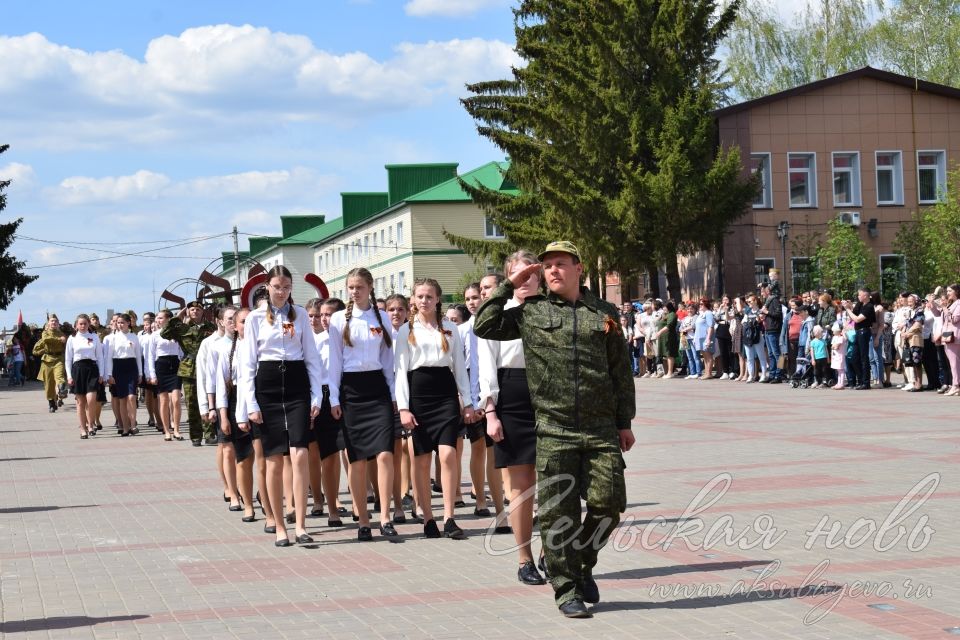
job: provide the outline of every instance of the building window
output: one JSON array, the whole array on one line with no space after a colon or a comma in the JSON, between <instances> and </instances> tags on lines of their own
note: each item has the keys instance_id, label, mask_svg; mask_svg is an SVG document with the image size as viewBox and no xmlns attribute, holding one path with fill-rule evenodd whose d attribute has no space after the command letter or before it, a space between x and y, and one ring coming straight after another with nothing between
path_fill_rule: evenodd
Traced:
<instances>
[{"instance_id":1,"label":"building window","mask_svg":"<svg viewBox=\"0 0 960 640\"><path fill-rule=\"evenodd\" d=\"M755 174L759 173L761 177L761 187L760 191L756 196L753 203L753 208L772 208L771 153L756 153L751 155L751 172Z\"/></svg>"},{"instance_id":2,"label":"building window","mask_svg":"<svg viewBox=\"0 0 960 640\"><path fill-rule=\"evenodd\" d=\"M833 198L835 207L848 206L861 206L860 173L859 152L834 152L832 156L833 178Z\"/></svg>"},{"instance_id":3,"label":"building window","mask_svg":"<svg viewBox=\"0 0 960 640\"><path fill-rule=\"evenodd\" d=\"M804 291L809 291L817 288L812 260L808 257L791 257L792 291L792 295L798 295Z\"/></svg>"},{"instance_id":4,"label":"building window","mask_svg":"<svg viewBox=\"0 0 960 640\"><path fill-rule=\"evenodd\" d=\"M902 155L900 151L877 151L876 159L877 205L904 205L903 190Z\"/></svg>"},{"instance_id":5,"label":"building window","mask_svg":"<svg viewBox=\"0 0 960 640\"><path fill-rule=\"evenodd\" d=\"M484 220L485 222L485 231L484 233L486 238L503 238L505 237L502 231L489 217L485 216Z\"/></svg>"},{"instance_id":6,"label":"building window","mask_svg":"<svg viewBox=\"0 0 960 640\"><path fill-rule=\"evenodd\" d=\"M885 300L894 300L906 287L906 262L903 255L895 254L880 254L879 259L880 275L881 279L880 284L880 289L881 297Z\"/></svg>"},{"instance_id":7,"label":"building window","mask_svg":"<svg viewBox=\"0 0 960 640\"><path fill-rule=\"evenodd\" d=\"M790 207L817 207L816 192L816 157L814 153L788 153L788 172L790 199Z\"/></svg>"},{"instance_id":8,"label":"building window","mask_svg":"<svg viewBox=\"0 0 960 640\"><path fill-rule=\"evenodd\" d=\"M390 293L392 294L397 293L396 287L395 276L396 275L392 274L391 273L389 283L390 281Z\"/></svg>"},{"instance_id":9,"label":"building window","mask_svg":"<svg viewBox=\"0 0 960 640\"><path fill-rule=\"evenodd\" d=\"M946 188L946 167L944 151L917 151L918 197L921 204L935 203L941 201Z\"/></svg>"},{"instance_id":10,"label":"building window","mask_svg":"<svg viewBox=\"0 0 960 640\"><path fill-rule=\"evenodd\" d=\"M768 273L771 268L775 267L775 258L757 258L755 261L755 281L757 285L764 283L768 280Z\"/></svg>"},{"instance_id":11,"label":"building window","mask_svg":"<svg viewBox=\"0 0 960 640\"><path fill-rule=\"evenodd\" d=\"M364 256L369 256L370 254L370 236L365 234L364 239L364 247L363 252Z\"/></svg>"},{"instance_id":12,"label":"building window","mask_svg":"<svg viewBox=\"0 0 960 640\"><path fill-rule=\"evenodd\" d=\"M320 256L318 260L318 262L317 273L320 274L324 272L324 257Z\"/></svg>"},{"instance_id":13,"label":"building window","mask_svg":"<svg viewBox=\"0 0 960 640\"><path fill-rule=\"evenodd\" d=\"M398 292L405 295L407 294L406 290L405 277L405 272L401 270L398 274Z\"/></svg>"},{"instance_id":14,"label":"building window","mask_svg":"<svg viewBox=\"0 0 960 640\"><path fill-rule=\"evenodd\" d=\"M388 234L388 243L392 245L393 243L393 226L389 226L387 230Z\"/></svg>"},{"instance_id":15,"label":"building window","mask_svg":"<svg viewBox=\"0 0 960 640\"><path fill-rule=\"evenodd\" d=\"M403 221L397 222L396 229L396 241L398 246L402 246L403 242Z\"/></svg>"},{"instance_id":16,"label":"building window","mask_svg":"<svg viewBox=\"0 0 960 640\"><path fill-rule=\"evenodd\" d=\"M384 229L380 229L379 240L379 247L377 248L382 249L385 245L385 233Z\"/></svg>"}]
</instances>

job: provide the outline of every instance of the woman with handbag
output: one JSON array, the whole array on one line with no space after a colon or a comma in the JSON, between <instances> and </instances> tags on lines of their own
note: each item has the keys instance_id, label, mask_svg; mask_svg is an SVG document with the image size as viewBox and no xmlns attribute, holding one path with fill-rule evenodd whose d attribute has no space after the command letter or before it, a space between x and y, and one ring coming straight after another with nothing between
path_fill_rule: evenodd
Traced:
<instances>
[{"instance_id":1,"label":"woman with handbag","mask_svg":"<svg viewBox=\"0 0 960 640\"><path fill-rule=\"evenodd\" d=\"M944 348L951 372L952 384L949 391L945 392L944 396L955 396L960 395L960 344L957 340L957 331L960 327L960 284L954 283L947 288L947 302L949 306L945 308L933 302L930 303L931 310L934 315L942 317L943 327L940 336L940 342Z\"/></svg>"}]
</instances>

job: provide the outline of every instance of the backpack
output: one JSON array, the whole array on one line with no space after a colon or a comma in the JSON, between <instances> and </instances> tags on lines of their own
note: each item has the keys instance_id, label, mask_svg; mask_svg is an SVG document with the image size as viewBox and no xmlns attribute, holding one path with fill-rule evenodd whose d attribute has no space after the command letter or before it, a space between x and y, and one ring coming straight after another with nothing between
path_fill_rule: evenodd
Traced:
<instances>
[{"instance_id":1,"label":"backpack","mask_svg":"<svg viewBox=\"0 0 960 640\"><path fill-rule=\"evenodd\" d=\"M759 343L761 339L761 331L759 323L753 318L746 318L743 323L742 336L742 342L747 345L754 345Z\"/></svg>"}]
</instances>

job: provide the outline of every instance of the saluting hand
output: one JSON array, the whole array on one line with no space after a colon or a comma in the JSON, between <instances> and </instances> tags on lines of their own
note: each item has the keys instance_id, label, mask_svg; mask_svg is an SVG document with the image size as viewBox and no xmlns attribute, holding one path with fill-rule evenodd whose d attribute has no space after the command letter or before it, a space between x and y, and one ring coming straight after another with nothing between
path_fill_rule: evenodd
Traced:
<instances>
[{"instance_id":1,"label":"saluting hand","mask_svg":"<svg viewBox=\"0 0 960 640\"><path fill-rule=\"evenodd\" d=\"M542 268L541 264L537 263L528 265L510 277L509 279L512 285L516 288L521 286L533 275L540 272Z\"/></svg>"}]
</instances>

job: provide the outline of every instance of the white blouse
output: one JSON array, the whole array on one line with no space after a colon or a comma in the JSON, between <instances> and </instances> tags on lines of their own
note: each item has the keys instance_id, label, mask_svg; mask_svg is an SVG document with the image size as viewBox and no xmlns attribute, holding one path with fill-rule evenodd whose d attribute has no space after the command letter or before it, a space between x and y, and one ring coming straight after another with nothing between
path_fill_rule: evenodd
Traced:
<instances>
[{"instance_id":1,"label":"white blouse","mask_svg":"<svg viewBox=\"0 0 960 640\"><path fill-rule=\"evenodd\" d=\"M245 339L237 346L243 348L243 355L238 382L238 393L246 394L248 412L259 412L260 408L255 399L255 380L258 361L304 361L307 369L311 391L311 405L319 408L321 403L321 365L306 310L302 307L294 305L295 319L289 320L290 307L286 304L284 309L273 308L274 323L267 322L265 308L253 310L247 317L245 323Z\"/></svg>"},{"instance_id":2,"label":"white blouse","mask_svg":"<svg viewBox=\"0 0 960 640\"><path fill-rule=\"evenodd\" d=\"M480 408L479 362L478 355L478 338L474 331L474 324L475 316L471 316L469 320L457 326L464 349L466 366L470 385L471 397L471 404L476 408Z\"/></svg>"},{"instance_id":3,"label":"white blouse","mask_svg":"<svg viewBox=\"0 0 960 640\"><path fill-rule=\"evenodd\" d=\"M327 383L329 385L331 406L340 406L339 394L342 374L349 372L364 372L382 370L389 386L391 399L395 399L394 368L394 353L385 341L376 314L379 313L383 328L390 332L391 326L388 315L372 306L364 311L354 307L350 325L350 335L352 346L344 345L343 336L346 326L346 310L337 311L331 318L328 331L329 357L329 365Z\"/></svg>"},{"instance_id":4,"label":"white blouse","mask_svg":"<svg viewBox=\"0 0 960 640\"><path fill-rule=\"evenodd\" d=\"M235 350L233 347L233 340L225 336L223 340L216 342L213 348L216 352L215 369L212 375L213 381L213 392L216 397L216 409L228 409L230 388L236 388L237 398L235 418L238 423L248 422L248 415L246 397L238 383L244 351L243 346L243 340L238 338ZM231 350L233 350L233 365L231 368Z\"/></svg>"},{"instance_id":5,"label":"white blouse","mask_svg":"<svg viewBox=\"0 0 960 640\"><path fill-rule=\"evenodd\" d=\"M113 359L122 359L135 358L137 364L138 376L142 376L143 372L141 360L142 355L140 342L138 336L132 333L127 333L117 332L106 337L104 341L105 349L105 372L104 377L110 377L113 372Z\"/></svg>"},{"instance_id":6,"label":"white blouse","mask_svg":"<svg viewBox=\"0 0 960 640\"><path fill-rule=\"evenodd\" d=\"M490 399L495 407L499 396L498 368L525 369L525 361L522 342L520 339L503 341L481 339L478 342L479 364L480 406L486 408L487 399ZM504 305L505 309L520 306L518 302L512 298Z\"/></svg>"},{"instance_id":7,"label":"white blouse","mask_svg":"<svg viewBox=\"0 0 960 640\"><path fill-rule=\"evenodd\" d=\"M314 341L316 345L320 358L321 364L321 383L328 386L330 358L329 335L329 331L321 331L323 332L313 334Z\"/></svg>"},{"instance_id":8,"label":"white blouse","mask_svg":"<svg viewBox=\"0 0 960 640\"><path fill-rule=\"evenodd\" d=\"M217 367L219 342L226 340L230 342L228 338L218 332L215 332L202 340L197 352L195 373L196 379L198 404L201 414L205 414L210 410L208 394L215 394L215 382L214 378Z\"/></svg>"},{"instance_id":9,"label":"white blouse","mask_svg":"<svg viewBox=\"0 0 960 640\"><path fill-rule=\"evenodd\" d=\"M79 332L67 339L66 346L66 355L65 364L67 375L71 376L72 366L74 362L85 360L90 360L97 363L100 376L105 376L105 368L102 345L98 335L94 333L79 333Z\"/></svg>"},{"instance_id":10,"label":"white blouse","mask_svg":"<svg viewBox=\"0 0 960 640\"><path fill-rule=\"evenodd\" d=\"M413 330L417 345L409 344L410 327L409 323L401 326L394 346L396 363L396 398L398 409L409 409L410 393L407 374L421 367L449 367L453 372L459 392L461 407L471 406L469 380L465 365L464 354L459 332L456 325L446 320L441 324L443 331L447 334L448 350L443 353L440 331L431 327L422 325L416 317Z\"/></svg>"},{"instance_id":11,"label":"white blouse","mask_svg":"<svg viewBox=\"0 0 960 640\"><path fill-rule=\"evenodd\" d=\"M182 359L184 355L180 346L176 341L163 339L158 330L150 334L150 341L142 347L146 353L145 360L145 374L148 379L156 379L156 370L155 365L157 358L165 356L176 356Z\"/></svg>"}]
</instances>

